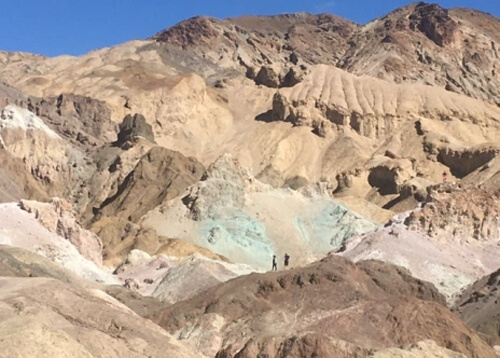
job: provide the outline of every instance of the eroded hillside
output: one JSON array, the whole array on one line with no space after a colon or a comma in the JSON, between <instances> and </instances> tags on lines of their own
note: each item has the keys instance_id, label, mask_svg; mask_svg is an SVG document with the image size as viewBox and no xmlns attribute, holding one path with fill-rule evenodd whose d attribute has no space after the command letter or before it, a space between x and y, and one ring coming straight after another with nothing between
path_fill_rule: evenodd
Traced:
<instances>
[{"instance_id":1,"label":"eroded hillside","mask_svg":"<svg viewBox=\"0 0 500 358\"><path fill-rule=\"evenodd\" d=\"M199 17L188 19L147 39L96 50L79 57L63 56L51 58L23 53L0 53L0 240L0 312L5 321L0 330L0 350L10 357L38 356L115 357L205 356L210 357L408 357L493 358L498 336L497 282L500 248L499 190L500 180L500 83L499 74L500 19L467 8L447 10L436 5L414 3L361 26L330 14L296 14L225 19ZM271 272L273 256L277 255L277 272ZM26 334L34 339L21 345Z\"/></svg>"}]
</instances>

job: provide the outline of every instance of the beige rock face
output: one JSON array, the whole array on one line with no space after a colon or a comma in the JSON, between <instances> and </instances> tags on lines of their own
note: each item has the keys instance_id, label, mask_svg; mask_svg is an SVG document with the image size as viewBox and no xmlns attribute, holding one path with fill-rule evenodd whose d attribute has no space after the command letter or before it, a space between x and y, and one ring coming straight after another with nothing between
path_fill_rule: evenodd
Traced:
<instances>
[{"instance_id":1,"label":"beige rock face","mask_svg":"<svg viewBox=\"0 0 500 358\"><path fill-rule=\"evenodd\" d=\"M0 128L1 132L0 147L6 150L15 157L23 160L26 164L29 171L34 174L35 178L46 183L57 180L60 172L68 170L65 164L68 149L66 143L39 118L32 113L24 109L11 105L3 108L0 115L1 121Z\"/></svg>"},{"instance_id":2,"label":"beige rock face","mask_svg":"<svg viewBox=\"0 0 500 358\"><path fill-rule=\"evenodd\" d=\"M44 227L71 242L84 257L94 262L98 265L102 265L102 243L99 237L87 230L81 227L72 213L72 205L63 199L53 198L50 203L42 203L34 201L21 200L20 207L24 210L35 215L36 218Z\"/></svg>"},{"instance_id":3,"label":"beige rock face","mask_svg":"<svg viewBox=\"0 0 500 358\"><path fill-rule=\"evenodd\" d=\"M414 210L405 221L410 230L422 232L432 237L436 240L454 240L467 243L497 241L500 237L500 195L484 189L473 186L450 184L446 184L429 189L429 195L421 210Z\"/></svg>"},{"instance_id":4,"label":"beige rock face","mask_svg":"<svg viewBox=\"0 0 500 358\"><path fill-rule=\"evenodd\" d=\"M84 153L71 145L44 123L42 119L26 109L11 104L0 110L0 147L24 165L18 164L18 168L24 166L26 172L30 173L32 178L21 175L25 179L19 181L27 195L32 193L35 198L46 198L48 195L72 198L73 186L81 180L86 180L89 176L89 166ZM44 191L46 195L38 195L38 191ZM12 173L9 168L13 163L5 168Z\"/></svg>"},{"instance_id":5,"label":"beige rock face","mask_svg":"<svg viewBox=\"0 0 500 358\"><path fill-rule=\"evenodd\" d=\"M135 249L143 251L151 255L163 255L177 257L187 257L198 253L214 260L227 260L205 248L193 244L182 239L174 239L159 235L154 229L135 224L127 220L116 218L104 217L99 220L90 226L90 230L99 236L103 242L103 264L106 266L115 267L123 262L130 251Z\"/></svg>"},{"instance_id":6,"label":"beige rock face","mask_svg":"<svg viewBox=\"0 0 500 358\"><path fill-rule=\"evenodd\" d=\"M0 330L0 347L3 357L51 357L55 358L71 356L80 358L104 357L108 358L129 357L159 357L166 354L181 357L201 357L185 347L159 327L134 313L130 309L99 289L85 289L56 280L44 278L0 278L0 285L2 289L0 296L0 313L2 317L2 326Z\"/></svg>"},{"instance_id":7,"label":"beige rock face","mask_svg":"<svg viewBox=\"0 0 500 358\"><path fill-rule=\"evenodd\" d=\"M386 136L400 127L402 122L408 120L408 114L439 120L449 118L474 119L486 125L498 125L498 115L499 111L496 107L486 105L482 102L427 86L399 85L367 77L358 77L333 67L322 65L314 68L310 74L299 84L289 89L281 89L273 101L273 114L275 119L289 121L296 125L310 125L319 135L325 135L329 128L347 127L363 136L379 138Z\"/></svg>"},{"instance_id":8,"label":"beige rock face","mask_svg":"<svg viewBox=\"0 0 500 358\"><path fill-rule=\"evenodd\" d=\"M16 158L4 149L0 149L0 202L16 202L23 198L29 197L38 200L44 200L48 199L48 195L44 190L39 182L29 173L27 168L21 159Z\"/></svg>"},{"instance_id":9,"label":"beige rock face","mask_svg":"<svg viewBox=\"0 0 500 358\"><path fill-rule=\"evenodd\" d=\"M15 203L0 204L0 244L21 248L41 255L53 262L57 263L73 273L88 280L116 285L119 281L108 272L91 260L84 257L68 239L46 228L36 218L34 213L30 213L22 209ZM73 228L78 231L78 226L73 225L71 216L64 218L67 214L63 214L62 218L53 214L54 210L50 204L39 204L33 203L33 209L40 205L42 214L49 224L53 224L52 218L64 224L54 231L61 230L62 234L69 234L62 229ZM97 238L89 232L81 231L79 235L72 237L78 240L83 239L89 239L88 242L82 241L82 252L94 257L97 255L92 246ZM72 225L65 226L68 222ZM100 261L98 256L95 261Z\"/></svg>"}]
</instances>

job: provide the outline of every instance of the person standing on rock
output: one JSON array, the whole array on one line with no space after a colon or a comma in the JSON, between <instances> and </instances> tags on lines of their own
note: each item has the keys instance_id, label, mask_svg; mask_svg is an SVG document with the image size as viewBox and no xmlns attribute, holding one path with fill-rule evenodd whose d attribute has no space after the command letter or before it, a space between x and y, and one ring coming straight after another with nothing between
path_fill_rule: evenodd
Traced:
<instances>
[{"instance_id":1,"label":"person standing on rock","mask_svg":"<svg viewBox=\"0 0 500 358\"><path fill-rule=\"evenodd\" d=\"M443 183L446 183L447 181L447 173L445 170L442 175L443 177Z\"/></svg>"},{"instance_id":2,"label":"person standing on rock","mask_svg":"<svg viewBox=\"0 0 500 358\"><path fill-rule=\"evenodd\" d=\"M286 269L289 265L290 256L286 253L285 252L284 259L284 265Z\"/></svg>"},{"instance_id":3,"label":"person standing on rock","mask_svg":"<svg viewBox=\"0 0 500 358\"><path fill-rule=\"evenodd\" d=\"M277 259L276 255L273 255L272 266L272 271L277 271Z\"/></svg>"}]
</instances>

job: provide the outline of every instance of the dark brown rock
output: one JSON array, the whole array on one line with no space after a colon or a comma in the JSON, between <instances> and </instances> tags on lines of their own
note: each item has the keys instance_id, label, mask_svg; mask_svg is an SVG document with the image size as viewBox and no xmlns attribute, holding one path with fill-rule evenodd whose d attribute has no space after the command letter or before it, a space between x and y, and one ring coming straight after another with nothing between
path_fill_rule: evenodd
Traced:
<instances>
[{"instance_id":1,"label":"dark brown rock","mask_svg":"<svg viewBox=\"0 0 500 358\"><path fill-rule=\"evenodd\" d=\"M38 115L41 119L61 136L66 139L72 144L78 147L86 149L101 146L112 141L115 137L117 132L117 126L111 119L111 110L105 102L88 97L72 94L61 94L60 96L41 99L32 98L28 100L31 107L29 110Z\"/></svg>"},{"instance_id":2,"label":"dark brown rock","mask_svg":"<svg viewBox=\"0 0 500 358\"><path fill-rule=\"evenodd\" d=\"M154 143L154 136L152 126L148 124L144 116L137 113L133 115L127 115L124 119L120 126L120 130L118 134L117 145L121 145L128 141L132 140L136 137L142 137L149 141Z\"/></svg>"},{"instance_id":3,"label":"dark brown rock","mask_svg":"<svg viewBox=\"0 0 500 358\"><path fill-rule=\"evenodd\" d=\"M442 8L436 4L429 4L421 2L417 4L414 11L410 16L410 28L413 30L417 29L425 34L430 39L438 45L442 47L451 43L455 40L455 36L458 30L458 25L449 15L447 10Z\"/></svg>"},{"instance_id":4,"label":"dark brown rock","mask_svg":"<svg viewBox=\"0 0 500 358\"><path fill-rule=\"evenodd\" d=\"M116 194L104 201L100 209L101 213L106 216L115 216L136 222L142 216L165 200L171 199L183 193L186 188L200 179L205 169L196 159L191 157L187 158L178 152L172 151L162 147L154 147L139 161L135 168L124 180L119 186Z\"/></svg>"},{"instance_id":5,"label":"dark brown rock","mask_svg":"<svg viewBox=\"0 0 500 358\"><path fill-rule=\"evenodd\" d=\"M489 342L493 345L500 345L500 269L491 274L482 278L471 285L462 292L458 298L453 309L464 321L467 325L487 336Z\"/></svg>"},{"instance_id":6,"label":"dark brown rock","mask_svg":"<svg viewBox=\"0 0 500 358\"><path fill-rule=\"evenodd\" d=\"M257 74L255 78L255 83L258 85L263 85L267 87L274 88L278 88L280 84L279 75L272 68L267 66L263 66Z\"/></svg>"}]
</instances>

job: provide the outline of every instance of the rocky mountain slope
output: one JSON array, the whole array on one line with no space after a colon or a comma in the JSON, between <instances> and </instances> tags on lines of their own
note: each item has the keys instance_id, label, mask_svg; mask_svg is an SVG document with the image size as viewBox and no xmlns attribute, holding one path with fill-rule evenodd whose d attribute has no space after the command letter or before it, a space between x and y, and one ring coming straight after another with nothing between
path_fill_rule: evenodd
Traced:
<instances>
[{"instance_id":1,"label":"rocky mountain slope","mask_svg":"<svg viewBox=\"0 0 500 358\"><path fill-rule=\"evenodd\" d=\"M414 279L403 270L376 261L354 264L343 258L332 257L306 267L283 272L244 276L215 287L196 297L166 308L151 317L182 341L210 356L227 357L254 357L265 354L270 357L302 357L307 356L368 357L370 350L416 342L420 340L431 339L439 345L471 357L495 357L494 352L442 305L444 299L430 284Z\"/></svg>"},{"instance_id":2,"label":"rocky mountain slope","mask_svg":"<svg viewBox=\"0 0 500 358\"><path fill-rule=\"evenodd\" d=\"M155 40L187 50L220 67L239 70L262 84L288 87L287 76L292 77L288 71L298 65L329 64L358 75L367 75L399 82L428 84L498 104L499 98L497 69L499 65L498 48L500 23L496 17L476 11L464 9L445 10L437 5L419 2L404 7L362 26L329 14L315 15L303 14L268 17L247 17L222 20L200 17L187 20L154 36ZM260 81L265 72L268 81Z\"/></svg>"},{"instance_id":3,"label":"rocky mountain slope","mask_svg":"<svg viewBox=\"0 0 500 358\"><path fill-rule=\"evenodd\" d=\"M0 298L0 310L3 322L0 331L1 357L24 357L28 356L45 357L67 357L67 356L87 358L96 357L148 357L168 354L179 357L200 357L200 355L191 351L150 321L139 316L124 305L98 289L86 289L56 280L47 278L1 277L0 282L1 289Z\"/></svg>"},{"instance_id":4,"label":"rocky mountain slope","mask_svg":"<svg viewBox=\"0 0 500 358\"><path fill-rule=\"evenodd\" d=\"M474 329L484 334L488 337L492 344L500 346L500 333L498 329L500 322L500 269L491 274L480 279L465 289L460 295L455 305L454 309L465 322Z\"/></svg>"},{"instance_id":5,"label":"rocky mountain slope","mask_svg":"<svg viewBox=\"0 0 500 358\"><path fill-rule=\"evenodd\" d=\"M498 91L497 18L471 10L455 9L448 11L435 5L415 3L362 26L328 15L289 15L218 20L209 18L193 18L159 33L150 40L130 42L113 48L98 50L77 58L70 57L48 58L24 55L2 54L1 78L32 96L59 98L61 93L72 93L102 100L111 110L111 117L118 123L127 114L142 113L152 127L157 144L196 158L206 167L223 154L230 153L261 180L275 186L329 180L340 195L354 196L389 208L402 201L395 209L399 211L414 205L413 194L422 187L441 181L441 173L445 170L455 178L464 178L492 160L498 152ZM474 180L479 180L488 173L477 172Z\"/></svg>"},{"instance_id":6,"label":"rocky mountain slope","mask_svg":"<svg viewBox=\"0 0 500 358\"><path fill-rule=\"evenodd\" d=\"M52 58L28 54L0 52L0 245L0 279L0 316L6 318L0 329L0 356L155 357L349 357L495 357L491 345L499 344L496 290L500 248L500 165L499 18L478 12L415 2L362 26L332 15L300 14L223 19L191 18L148 38L94 51L79 57L63 56ZM277 254L279 272L269 272L273 254ZM291 267L281 265L285 252L291 255ZM29 335L30 344L19 344Z\"/></svg>"},{"instance_id":7,"label":"rocky mountain slope","mask_svg":"<svg viewBox=\"0 0 500 358\"><path fill-rule=\"evenodd\" d=\"M183 195L153 210L143 217L141 224L167 237L179 237L226 257L232 261L254 265L269 270L273 254L282 257L286 252L292 256L293 265L302 265L323 256L331 250L341 245L343 241L355 234L359 234L375 229L379 224L365 218L332 199L328 193L328 187L325 183L298 191L287 189L276 189L259 181L252 176L248 169L241 167L238 161L226 154L212 164L199 182L189 187Z\"/></svg>"},{"instance_id":8,"label":"rocky mountain slope","mask_svg":"<svg viewBox=\"0 0 500 358\"><path fill-rule=\"evenodd\" d=\"M158 301L143 298L118 287L104 287L79 278L40 256L16 248L0 247L1 284L2 288L1 305L5 319L0 332L3 356L18 357L33 355L42 357L63 356L69 352L76 357L88 357L101 356L110 357L127 356L134 357L170 355L182 357L203 356L199 349L193 350L189 348L190 340L195 339L196 334L193 330L188 340L186 335L180 342L161 328L150 321L145 321L141 316L158 310L161 306ZM272 288L272 281L280 275L276 284L284 285L283 290L331 289L330 285L342 285L347 288L345 300L336 300L337 308L351 300L348 296L353 293L358 306L368 295L383 296L401 294L410 296L401 299L409 304L419 302L433 311L445 312L438 308L443 299L432 286L412 278L402 270L373 261L357 267L344 260L330 259L298 272L291 272L260 276L262 280L255 281L255 274L244 279L254 282L232 293L248 295L252 301L256 300L258 311L267 310L265 302L274 302L277 296L292 299L298 295L284 295ZM441 327L445 335L448 329L462 337L471 338L470 344L455 347L455 339L448 343L451 349L446 349L433 341L423 341L400 348L364 349L332 339L317 339L309 335L288 340L287 345L280 348L286 356L300 356L311 353L338 354L352 352L358 357L438 357L442 358L472 356L490 357L491 351L469 331L460 325L456 326L456 318L450 315L451 322L443 321L446 328ZM244 356L253 356L254 343L249 342L240 353ZM267 340L257 351L267 350L271 355L276 342L270 344ZM473 353L462 355L453 350L474 349ZM218 303L212 302L211 306L215 311L206 313L211 316L217 311ZM326 301L313 301L313 305L322 306ZM23 344L19 344L21 337L31 337ZM304 304L304 314L313 307ZM217 341L202 346L205 351ZM235 347L230 347L223 354L229 354ZM239 283L231 281L228 289ZM306 292L301 299L305 299L310 295ZM225 299L223 294L220 298L222 305ZM229 312L235 312L231 303ZM409 330L419 329L417 324ZM216 288L214 292L220 292L221 288ZM391 306L392 298L386 303ZM423 336L437 336L432 333Z\"/></svg>"},{"instance_id":9,"label":"rocky mountain slope","mask_svg":"<svg viewBox=\"0 0 500 358\"><path fill-rule=\"evenodd\" d=\"M500 202L497 194L476 186L451 184L429 187L429 193L420 207L394 217L382 228L362 236L354 236L345 242L338 253L355 261L370 259L382 260L407 268L415 277L432 282L441 293L445 294L451 305L457 299L456 295L465 287L487 274L494 272L499 266L498 255L500 247L499 220L497 207Z\"/></svg>"}]
</instances>

